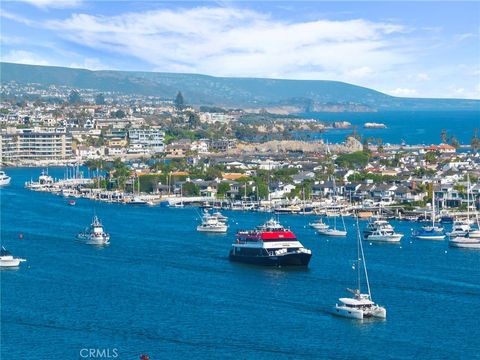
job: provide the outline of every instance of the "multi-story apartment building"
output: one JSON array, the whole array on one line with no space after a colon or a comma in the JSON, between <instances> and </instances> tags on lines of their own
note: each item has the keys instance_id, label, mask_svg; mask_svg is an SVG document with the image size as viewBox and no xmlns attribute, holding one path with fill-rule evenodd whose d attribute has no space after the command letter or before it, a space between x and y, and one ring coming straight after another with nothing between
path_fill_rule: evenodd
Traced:
<instances>
[{"instance_id":1,"label":"multi-story apartment building","mask_svg":"<svg viewBox=\"0 0 480 360\"><path fill-rule=\"evenodd\" d=\"M72 158L72 138L71 134L67 133L64 128L50 129L41 129L36 128L32 129L17 129L0 132L0 158L5 162L29 162L45 160L51 161L66 160Z\"/></svg>"},{"instance_id":2,"label":"multi-story apartment building","mask_svg":"<svg viewBox=\"0 0 480 360\"><path fill-rule=\"evenodd\" d=\"M128 130L129 146L128 152L132 153L150 153L150 154L163 152L164 150L165 132L159 128L155 127L150 127L148 128L133 128Z\"/></svg>"}]
</instances>

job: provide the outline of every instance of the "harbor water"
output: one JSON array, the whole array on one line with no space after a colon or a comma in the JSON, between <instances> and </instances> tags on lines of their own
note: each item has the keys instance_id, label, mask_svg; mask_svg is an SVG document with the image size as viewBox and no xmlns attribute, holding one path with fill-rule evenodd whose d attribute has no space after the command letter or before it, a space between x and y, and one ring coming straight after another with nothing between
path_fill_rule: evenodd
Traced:
<instances>
[{"instance_id":1,"label":"harbor water","mask_svg":"<svg viewBox=\"0 0 480 360\"><path fill-rule=\"evenodd\" d=\"M1 241L14 255L28 259L19 269L1 270L1 359L82 359L82 349L108 349L111 358L138 359L141 354L149 354L150 359L234 358L243 359L374 359L468 359L479 358L480 332L478 309L480 302L480 251L449 248L446 241L423 241L411 239L409 235L418 224L393 221L397 231L406 234L400 244L365 244L365 253L374 300L387 308L387 320L357 321L334 317L329 313L339 297L348 296L344 288L356 286L353 266L356 256L354 220L347 218L348 238L324 238L316 234L307 224L315 220L315 216L281 215L280 221L293 230L304 246L312 250L313 256L308 269L264 268L228 262L228 253L236 230L251 228L264 222L269 215L262 213L225 211L230 225L228 233L210 235L194 231L199 222L198 209L131 206L77 199L75 206L69 206L65 198L46 193L29 191L23 187L25 181L38 177L41 169L7 169L13 183L1 190ZM102 248L81 244L74 236L90 223L95 211L111 236L111 244ZM50 169L51 176L63 177L63 169Z\"/></svg>"},{"instance_id":2,"label":"harbor water","mask_svg":"<svg viewBox=\"0 0 480 360\"><path fill-rule=\"evenodd\" d=\"M454 135L461 144L470 144L475 128L480 128L480 111L383 111L368 113L304 113L303 116L328 122L346 121L357 127L356 132L364 138L382 139L383 143L400 144L404 141L411 145L424 144L428 145L441 143L441 131L446 129L449 138ZM344 141L346 136L352 133L352 129L333 129L320 134L310 134L312 138L316 138L335 143ZM362 126L368 122L382 123L388 127L384 129L366 129Z\"/></svg>"}]
</instances>

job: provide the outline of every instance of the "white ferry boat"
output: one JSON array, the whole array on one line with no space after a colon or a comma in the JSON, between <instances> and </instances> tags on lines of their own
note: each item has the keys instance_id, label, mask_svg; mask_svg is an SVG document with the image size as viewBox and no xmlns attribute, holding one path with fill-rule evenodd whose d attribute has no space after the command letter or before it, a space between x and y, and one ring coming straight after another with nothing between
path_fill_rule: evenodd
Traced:
<instances>
[{"instance_id":1,"label":"white ferry boat","mask_svg":"<svg viewBox=\"0 0 480 360\"><path fill-rule=\"evenodd\" d=\"M308 266L310 260L312 255L311 251L303 246L291 230L284 227L276 220L270 219L264 224L253 230L239 231L230 251L229 258L232 261L247 263L256 265L275 266Z\"/></svg>"}]
</instances>

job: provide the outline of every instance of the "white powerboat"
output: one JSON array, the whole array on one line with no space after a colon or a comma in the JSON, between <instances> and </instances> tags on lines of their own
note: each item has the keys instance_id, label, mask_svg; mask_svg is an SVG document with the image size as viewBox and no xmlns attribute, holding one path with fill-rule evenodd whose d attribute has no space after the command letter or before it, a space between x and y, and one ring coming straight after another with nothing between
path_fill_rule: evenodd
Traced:
<instances>
[{"instance_id":1,"label":"white powerboat","mask_svg":"<svg viewBox=\"0 0 480 360\"><path fill-rule=\"evenodd\" d=\"M221 212L217 211L213 213L212 216L217 218L219 221L224 223L228 221L228 217L222 214Z\"/></svg>"},{"instance_id":2,"label":"white powerboat","mask_svg":"<svg viewBox=\"0 0 480 360\"><path fill-rule=\"evenodd\" d=\"M347 288L347 290L354 295L350 298L339 298L340 304L336 304L333 310L333 314L344 317L361 320L369 317L382 318L386 318L386 309L383 307L375 303L372 299L364 253L359 229L358 218L357 219L357 259L356 263L357 277L357 289L353 290ZM361 292L361 266L363 263L364 274L368 293L365 294Z\"/></svg>"},{"instance_id":3,"label":"white powerboat","mask_svg":"<svg viewBox=\"0 0 480 360\"><path fill-rule=\"evenodd\" d=\"M31 181L25 183L25 187L32 190L39 191L46 191L50 189L54 186L54 180L46 171L42 171L40 177L39 175L37 183L31 180Z\"/></svg>"},{"instance_id":4,"label":"white powerboat","mask_svg":"<svg viewBox=\"0 0 480 360\"><path fill-rule=\"evenodd\" d=\"M367 226L363 232L364 237L366 238L374 232L378 230L383 230L394 233L394 229L392 225L386 220L380 216L371 216L367 225Z\"/></svg>"},{"instance_id":5,"label":"white powerboat","mask_svg":"<svg viewBox=\"0 0 480 360\"><path fill-rule=\"evenodd\" d=\"M21 262L25 262L26 260L27 259L17 258L11 255L11 253L2 246L0 252L0 267L18 267Z\"/></svg>"},{"instance_id":6,"label":"white powerboat","mask_svg":"<svg viewBox=\"0 0 480 360\"><path fill-rule=\"evenodd\" d=\"M468 221L460 220L455 220L452 226L452 231L446 234L451 238L460 237L466 236L470 231L471 227Z\"/></svg>"},{"instance_id":7,"label":"white powerboat","mask_svg":"<svg viewBox=\"0 0 480 360\"><path fill-rule=\"evenodd\" d=\"M381 229L377 229L379 230L376 230L365 238L366 241L381 242L400 242L403 236L403 234L397 233L394 232Z\"/></svg>"},{"instance_id":8,"label":"white powerboat","mask_svg":"<svg viewBox=\"0 0 480 360\"><path fill-rule=\"evenodd\" d=\"M480 249L480 238L473 238L468 235L467 236L457 237L449 239L449 246L454 247L461 248Z\"/></svg>"},{"instance_id":9,"label":"white powerboat","mask_svg":"<svg viewBox=\"0 0 480 360\"><path fill-rule=\"evenodd\" d=\"M94 216L91 224L89 228L87 228L82 232L77 235L78 239L85 242L86 244L99 245L105 245L109 244L110 240L110 235L104 231L103 226L97 216Z\"/></svg>"},{"instance_id":10,"label":"white powerboat","mask_svg":"<svg viewBox=\"0 0 480 360\"><path fill-rule=\"evenodd\" d=\"M197 231L202 232L225 233L228 229L228 225L224 222L219 220L217 216L209 214L208 211L203 215L202 219L202 223L198 226L197 227Z\"/></svg>"},{"instance_id":11,"label":"white powerboat","mask_svg":"<svg viewBox=\"0 0 480 360\"><path fill-rule=\"evenodd\" d=\"M11 179L4 171L0 171L0 186L5 186L9 184L10 184Z\"/></svg>"}]
</instances>

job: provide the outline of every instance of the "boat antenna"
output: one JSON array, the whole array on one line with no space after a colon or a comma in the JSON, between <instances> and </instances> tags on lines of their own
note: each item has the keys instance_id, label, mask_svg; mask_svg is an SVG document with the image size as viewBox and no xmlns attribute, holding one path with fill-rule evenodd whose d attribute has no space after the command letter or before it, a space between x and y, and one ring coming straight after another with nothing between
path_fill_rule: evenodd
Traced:
<instances>
[{"instance_id":1,"label":"boat antenna","mask_svg":"<svg viewBox=\"0 0 480 360\"><path fill-rule=\"evenodd\" d=\"M365 275L369 298L371 299L371 291L369 283L368 275L365 257L362 243L360 235L359 223L358 218L358 214L356 218L357 235L357 239L359 246L361 258L363 261L363 266ZM358 275L360 280L360 278L360 270L358 270L359 275ZM360 289L360 281L359 279L359 291Z\"/></svg>"}]
</instances>

